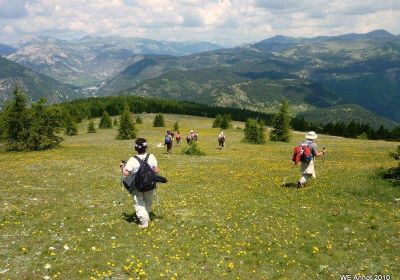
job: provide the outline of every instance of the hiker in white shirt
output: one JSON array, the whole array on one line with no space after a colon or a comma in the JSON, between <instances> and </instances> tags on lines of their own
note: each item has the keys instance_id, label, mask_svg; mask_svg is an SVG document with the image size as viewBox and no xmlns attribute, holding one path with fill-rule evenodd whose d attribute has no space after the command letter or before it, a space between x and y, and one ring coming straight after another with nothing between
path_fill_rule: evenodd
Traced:
<instances>
[{"instance_id":1,"label":"hiker in white shirt","mask_svg":"<svg viewBox=\"0 0 400 280\"><path fill-rule=\"evenodd\" d=\"M134 202L136 214L140 221L139 228L147 228L149 223L150 219L149 215L153 201L154 189L149 191L144 192L140 192L136 189L134 189L131 195L132 195ZM157 165L157 161L154 155L146 153L147 147L147 143L146 139L142 138L138 138L135 142L135 150L137 151L137 155L141 160L145 160L147 158L148 165L154 170L155 174L159 172L159 169ZM130 157L124 166L122 171L124 176L127 176L131 173L135 173L139 170L140 164L138 160L134 157Z\"/></svg>"}]
</instances>

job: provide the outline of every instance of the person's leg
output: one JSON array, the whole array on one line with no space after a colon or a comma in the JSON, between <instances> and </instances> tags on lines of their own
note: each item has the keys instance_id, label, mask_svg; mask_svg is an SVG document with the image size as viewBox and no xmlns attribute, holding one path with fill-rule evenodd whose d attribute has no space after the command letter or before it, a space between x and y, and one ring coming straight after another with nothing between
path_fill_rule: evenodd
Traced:
<instances>
[{"instance_id":1,"label":"person's leg","mask_svg":"<svg viewBox=\"0 0 400 280\"><path fill-rule=\"evenodd\" d=\"M145 210L146 208L147 213L151 212L151 210L153 202L154 190L152 190L150 191L144 192L143 195L145 206Z\"/></svg>"},{"instance_id":2,"label":"person's leg","mask_svg":"<svg viewBox=\"0 0 400 280\"><path fill-rule=\"evenodd\" d=\"M146 205L144 197L144 193L135 191L132 194L133 199L134 201L134 205L136 214L140 221L140 225L145 225L147 224L149 220L149 216L147 211L146 209Z\"/></svg>"},{"instance_id":3,"label":"person's leg","mask_svg":"<svg viewBox=\"0 0 400 280\"><path fill-rule=\"evenodd\" d=\"M312 174L302 173L302 177L300 179L298 183L298 187L301 187L305 185L309 182L312 177Z\"/></svg>"}]
</instances>

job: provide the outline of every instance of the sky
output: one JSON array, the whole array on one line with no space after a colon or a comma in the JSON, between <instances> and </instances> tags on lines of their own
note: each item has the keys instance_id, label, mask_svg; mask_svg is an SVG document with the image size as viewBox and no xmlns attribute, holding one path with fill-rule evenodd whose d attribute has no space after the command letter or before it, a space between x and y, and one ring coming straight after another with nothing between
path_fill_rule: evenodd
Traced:
<instances>
[{"instance_id":1,"label":"sky","mask_svg":"<svg viewBox=\"0 0 400 280\"><path fill-rule=\"evenodd\" d=\"M364 33L377 29L384 29L394 34L400 34L400 0L232 0L70 0L0 0L0 43L14 44L19 41L38 35L52 36L61 39L76 39L87 35L98 36L106 36L113 35L125 37L136 37L172 41L207 41L216 43L222 46L234 46L246 43L255 42L277 35L300 37L313 37L321 35L339 35L349 33Z\"/></svg>"}]
</instances>

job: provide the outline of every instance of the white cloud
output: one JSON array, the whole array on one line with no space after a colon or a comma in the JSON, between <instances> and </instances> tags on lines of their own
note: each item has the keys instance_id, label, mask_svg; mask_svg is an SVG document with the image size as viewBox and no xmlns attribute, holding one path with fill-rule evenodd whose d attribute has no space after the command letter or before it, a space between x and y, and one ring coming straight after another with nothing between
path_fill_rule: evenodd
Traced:
<instances>
[{"instance_id":1,"label":"white cloud","mask_svg":"<svg viewBox=\"0 0 400 280\"><path fill-rule=\"evenodd\" d=\"M396 0L377 1L373 0L270 0L153 0L43 0L0 0L0 26L9 26L7 34L0 35L0 40L6 41L19 36L45 34L67 39L87 35L118 35L128 37L144 37L161 40L205 40L234 45L261 40L279 34L290 36L304 36L335 35L350 32L366 32L376 29L385 29L396 34L400 33L400 22L398 21L400 9L400 1Z\"/></svg>"}]
</instances>

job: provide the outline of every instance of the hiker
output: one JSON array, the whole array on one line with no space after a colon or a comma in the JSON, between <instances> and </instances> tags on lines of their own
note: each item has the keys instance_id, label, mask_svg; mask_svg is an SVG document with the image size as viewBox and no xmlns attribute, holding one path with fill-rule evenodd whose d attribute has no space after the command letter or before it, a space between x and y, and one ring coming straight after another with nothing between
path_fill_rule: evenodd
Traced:
<instances>
[{"instance_id":1,"label":"hiker","mask_svg":"<svg viewBox=\"0 0 400 280\"><path fill-rule=\"evenodd\" d=\"M314 158L317 157L322 156L326 153L325 148L320 152L318 152L317 145L314 141L314 140L318 138L317 134L313 131L309 131L305 136L306 140L302 143L302 145L306 145L310 148L311 152L311 158L309 162L301 161L301 172L302 176L298 182L297 185L299 188L304 186L309 182L312 177L316 178Z\"/></svg>"},{"instance_id":2,"label":"hiker","mask_svg":"<svg viewBox=\"0 0 400 280\"><path fill-rule=\"evenodd\" d=\"M191 141L194 140L194 131L192 130L190 130L189 134L186 138L187 142L187 144L190 144Z\"/></svg>"},{"instance_id":3,"label":"hiker","mask_svg":"<svg viewBox=\"0 0 400 280\"><path fill-rule=\"evenodd\" d=\"M164 140L164 144L167 148L166 153L171 153L173 137L171 135L171 131L169 130L167 130L167 134L165 136Z\"/></svg>"},{"instance_id":4,"label":"hiker","mask_svg":"<svg viewBox=\"0 0 400 280\"><path fill-rule=\"evenodd\" d=\"M177 131L177 133L175 137L177 147L178 146L180 146L181 136L179 131Z\"/></svg>"},{"instance_id":5,"label":"hiker","mask_svg":"<svg viewBox=\"0 0 400 280\"><path fill-rule=\"evenodd\" d=\"M225 138L224 133L222 130L218 136L219 149L222 149L224 146Z\"/></svg>"},{"instance_id":6,"label":"hiker","mask_svg":"<svg viewBox=\"0 0 400 280\"><path fill-rule=\"evenodd\" d=\"M147 228L149 224L150 219L149 215L153 201L154 189L149 191L144 192L140 192L136 189L133 189L132 194L136 214L140 221L139 226L141 228ZM155 173L159 173L159 169L157 165L157 161L154 155L146 153L147 145L146 139L142 138L138 138L135 142L135 149L137 153L137 157L144 161L146 160ZM134 157L131 157L122 168L122 172L124 176L128 176L131 173L135 173L139 170L140 164L138 160Z\"/></svg>"}]
</instances>

